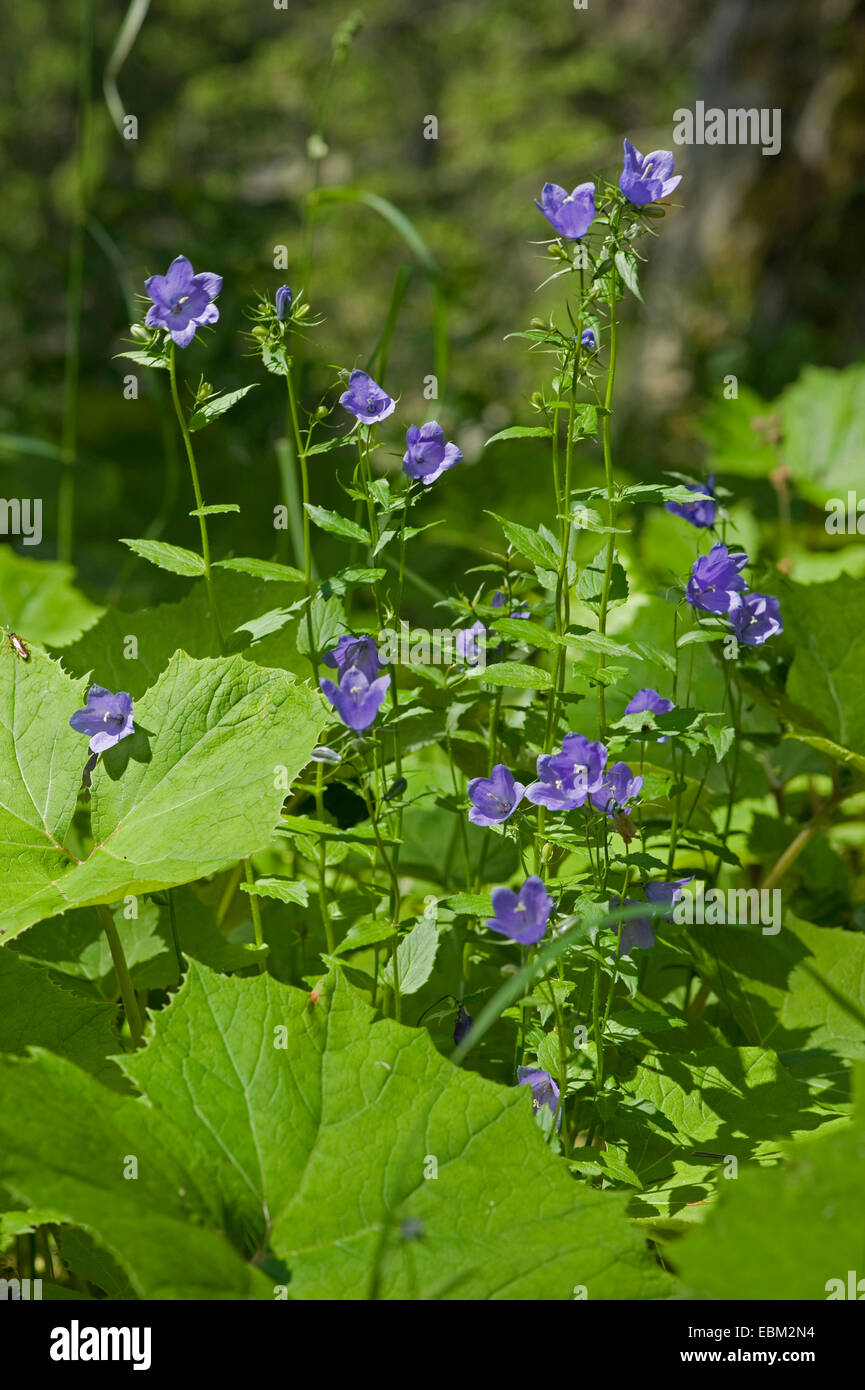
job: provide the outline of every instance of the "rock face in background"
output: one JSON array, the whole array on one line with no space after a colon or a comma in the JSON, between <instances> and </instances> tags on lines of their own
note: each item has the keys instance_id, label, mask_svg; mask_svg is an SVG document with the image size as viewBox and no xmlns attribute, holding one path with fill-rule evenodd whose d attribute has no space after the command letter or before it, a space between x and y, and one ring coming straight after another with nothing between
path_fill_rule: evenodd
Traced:
<instances>
[{"instance_id":1,"label":"rock face in background","mask_svg":"<svg viewBox=\"0 0 865 1390\"><path fill-rule=\"evenodd\" d=\"M572 186L594 172L617 179L625 132L643 150L671 146L675 110L695 106L781 108L783 145L775 157L750 146L675 146L684 183L643 278L646 309L627 353L617 431L640 469L681 463L692 451L694 413L729 373L770 397L810 362L840 366L861 354L863 166L865 6L852 0L725 0L710 7L680 0L628 0L576 10L564 0L439 0L409 9L399 0L370 0L360 21L344 0L319 0L278 11L267 5L213 6L209 0L180 0L149 12L116 80L122 109L138 119L138 139L123 140L109 118L101 82L122 17L98 8L86 126L88 215L82 333L81 448L92 460L92 490L79 499L93 538L92 566L118 533L118 516L154 512L154 403L125 403L118 352L143 275L163 269L179 250L225 275L219 330L206 347L207 378L226 385L237 378L244 305L254 293L301 279L325 316L318 361L363 362L375 346L400 264L414 266L389 358L389 383L409 407L425 411L422 389L448 332L450 365L439 418L460 427L469 460L488 433L526 415L543 363L503 336L559 303L560 285L534 293L546 270L534 245L547 229L533 203L545 178ZM55 441L59 437L65 337L63 311L71 209L74 205L78 17L75 6L56 14L43 2L9 15L0 128L7 168L0 281L0 431ZM238 472L251 480L283 424L278 384L270 381L256 396L256 409L231 420L212 445L208 465L214 493ZM410 220L444 274L435 356L433 295L415 249L368 205L325 205L305 223L302 200L315 184L359 189L391 200ZM192 375L204 369L205 350L195 346L185 360ZM109 468L123 440L124 482ZM273 270L274 247L286 247L287 270ZM305 382L309 399L328 383L319 376ZM56 466L33 456L36 476Z\"/></svg>"}]
</instances>

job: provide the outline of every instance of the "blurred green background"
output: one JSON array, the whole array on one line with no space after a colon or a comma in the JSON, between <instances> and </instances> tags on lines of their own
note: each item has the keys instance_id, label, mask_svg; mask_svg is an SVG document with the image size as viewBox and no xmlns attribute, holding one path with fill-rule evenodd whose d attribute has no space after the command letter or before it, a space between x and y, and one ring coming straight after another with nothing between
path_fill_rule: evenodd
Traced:
<instances>
[{"instance_id":1,"label":"blurred green background","mask_svg":"<svg viewBox=\"0 0 865 1390\"><path fill-rule=\"evenodd\" d=\"M560 303L560 284L537 293L546 225L532 203L546 179L572 186L596 173L617 178L625 133L643 150L672 146L673 112L694 104L782 108L782 147L774 158L748 146L674 147L684 178L642 280L645 306L628 299L615 422L617 475L642 480L670 468L700 474L707 459L705 409L730 372L748 393L740 428L810 363L839 368L861 355L865 306L860 247L865 203L865 6L852 0L724 0L711 6L680 0L591 0L583 11L567 0L371 0L356 10L345 0L249 0L42 2L6 8L0 128L5 165L0 285L0 486L4 496L42 496L45 534L41 548L12 545L31 559L55 556L57 479L64 426L77 455L74 562L86 593L130 607L182 595L188 583L131 560L117 537L150 534L195 545L189 486L161 389L142 369L139 400L124 400L121 351L142 282L179 253L224 276L220 323L181 355L185 377L226 389L257 379L261 387L200 440L205 500L242 502L242 515L215 519L211 529L216 554L277 554L270 518L280 495L275 446L285 427L282 382L266 376L241 335L253 294L301 284L325 321L306 350L301 391L309 407L335 376L330 364L366 363L379 338L401 267L410 267L384 382L402 400L378 459L396 468L406 424L434 412L465 451L466 467L449 476L428 507L444 523L423 536L413 564L446 588L497 532L484 507L534 522L550 517L548 466L530 443L481 448L495 430L533 418L528 398L550 366L504 336ZM771 549L778 504L762 461L736 486L744 506L766 522L763 544ZM405 235L365 202L309 201L313 190L352 189L386 198L409 220ZM313 500L339 507L336 456L326 455L313 473ZM76 366L74 297L66 293L77 224L81 230L80 362ZM672 566L668 533L693 550L694 534L677 522L643 556ZM598 458L592 449L580 461L581 483L599 480ZM441 396L431 411L422 384L436 371ZM124 139L115 122L137 119L137 140ZM423 138L428 116L438 119L438 139ZM316 536L322 570L328 570L327 540ZM278 246L287 248L287 270L273 269ZM807 502L792 517L808 526Z\"/></svg>"}]
</instances>

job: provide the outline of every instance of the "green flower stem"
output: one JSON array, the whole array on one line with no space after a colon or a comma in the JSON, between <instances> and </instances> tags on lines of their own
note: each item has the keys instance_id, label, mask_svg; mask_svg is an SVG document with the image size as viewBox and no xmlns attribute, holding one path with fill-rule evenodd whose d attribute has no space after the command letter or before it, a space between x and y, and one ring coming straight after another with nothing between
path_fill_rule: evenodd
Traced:
<instances>
[{"instance_id":1,"label":"green flower stem","mask_svg":"<svg viewBox=\"0 0 865 1390\"><path fill-rule=\"evenodd\" d=\"M378 808L374 807L369 790L361 778L360 783L377 846L378 851L390 879L392 892L392 918L391 922L392 940L394 1015L396 1021L400 1023L402 1010L400 987L398 954L399 936L399 922L401 907L401 894L398 876L394 866L386 851L378 826ZM380 784L380 774L377 747L373 742L373 781Z\"/></svg>"},{"instance_id":2,"label":"green flower stem","mask_svg":"<svg viewBox=\"0 0 865 1390\"><path fill-rule=\"evenodd\" d=\"M200 512L204 505L190 432L179 397L176 372L176 345L172 342L169 355L169 374L172 399L183 439L191 477L196 504L196 509ZM225 646L216 600L212 577L209 541L205 516L199 514L198 518L200 529L205 578L212 619L220 652L224 654Z\"/></svg>"},{"instance_id":3,"label":"green flower stem","mask_svg":"<svg viewBox=\"0 0 865 1390\"><path fill-rule=\"evenodd\" d=\"M168 905L170 929L178 968L178 975L181 979L184 969L184 961L180 946L179 937L177 926L175 905L172 890L168 888L166 897Z\"/></svg>"},{"instance_id":4,"label":"green flower stem","mask_svg":"<svg viewBox=\"0 0 865 1390\"><path fill-rule=\"evenodd\" d=\"M400 530L400 542L397 598L394 617L399 624L404 591L405 575L406 529L412 484L410 479L406 478ZM402 776L402 758L399 725L395 723L393 729L394 772L396 780ZM399 715L399 697L396 670L393 671L389 690L394 717ZM403 823L403 812L401 808L397 812L395 838L401 842ZM394 869L398 869L401 845L397 844L394 849Z\"/></svg>"},{"instance_id":5,"label":"green flower stem","mask_svg":"<svg viewBox=\"0 0 865 1390\"><path fill-rule=\"evenodd\" d=\"M560 1115L566 1142L566 1150L570 1151L573 1146L573 1137L570 1130L571 1115L566 1109L566 1095L568 1075L567 1066L567 1045L564 1032L564 1024L558 999L553 983L548 981L551 1003L555 1017L559 1056L560 1084L559 1102L556 1108L551 1135L555 1133Z\"/></svg>"},{"instance_id":6,"label":"green flower stem","mask_svg":"<svg viewBox=\"0 0 865 1390\"><path fill-rule=\"evenodd\" d=\"M609 300L610 322L610 339L608 372L604 404L605 412L602 417L602 439L605 477L608 506L608 525L612 528L615 524L615 508L613 494L613 483L611 437L611 406L614 388L617 354L616 292L612 289ZM599 617L599 632L605 636L612 575L615 537L612 531L608 534L604 579ZM603 683L599 683L598 690L600 736L604 738L606 731L605 689ZM598 669L603 671L606 663L602 653Z\"/></svg>"},{"instance_id":7,"label":"green flower stem","mask_svg":"<svg viewBox=\"0 0 865 1390\"><path fill-rule=\"evenodd\" d=\"M108 941L120 993L134 1048L140 1047L143 1041L143 1024L130 972L113 916L107 906L99 905L96 910Z\"/></svg>"},{"instance_id":8,"label":"green flower stem","mask_svg":"<svg viewBox=\"0 0 865 1390\"><path fill-rule=\"evenodd\" d=\"M284 536L280 536L282 552L288 551L295 566L299 568L303 563L303 537L302 506L291 417L288 408L284 438L276 442L277 463L284 502L287 511L288 527ZM286 544L290 537L290 545Z\"/></svg>"},{"instance_id":9,"label":"green flower stem","mask_svg":"<svg viewBox=\"0 0 865 1390\"><path fill-rule=\"evenodd\" d=\"M329 907L329 899L326 875L326 841L320 837L318 849L318 874L319 908L325 932L328 953L333 954L336 945ZM324 785L324 765L317 762L315 791L316 813L317 819L321 822L324 817L323 797Z\"/></svg>"},{"instance_id":10,"label":"green flower stem","mask_svg":"<svg viewBox=\"0 0 865 1390\"><path fill-rule=\"evenodd\" d=\"M572 522L570 518L570 502L572 482L573 444L573 422L580 357L579 348L574 354L568 411L563 496L559 495L559 482L555 430L554 435L554 466L555 482L560 514L568 518L561 523L560 537L561 553L556 585L555 606L556 636L563 637L569 623L570 609L570 595L567 572L572 531ZM550 754L554 742L558 709L566 678L567 648L562 644L556 651L553 686L548 703L544 745L544 754ZM545 822L545 808L538 806L535 841L535 873L540 872L541 846Z\"/></svg>"},{"instance_id":11,"label":"green flower stem","mask_svg":"<svg viewBox=\"0 0 865 1390\"><path fill-rule=\"evenodd\" d=\"M358 439L359 468L366 495L368 524L371 541L369 559L370 568L375 564L374 552L380 539L372 487L372 475L369 448L369 436L363 443L359 432ZM400 556L398 574L398 594L395 618L399 620L405 576L405 532L409 502L410 483L407 479L400 528ZM393 728L394 775L397 779L402 776L401 742L398 723ZM373 591L377 620L380 632L385 627L384 612L378 585L373 585ZM395 670L392 675L389 690L391 706L395 717L399 712L399 698ZM393 877L395 882L400 849L398 844L394 849L392 864ZM381 779L382 792L386 791L384 759L382 755ZM396 839L401 839L402 813L398 812Z\"/></svg>"},{"instance_id":12,"label":"green flower stem","mask_svg":"<svg viewBox=\"0 0 865 1390\"><path fill-rule=\"evenodd\" d=\"M471 858L468 836L468 827L467 816L459 811L458 818L461 832L465 869L465 888L467 892L471 891L472 879ZM450 765L453 791L455 800L459 800L460 795L450 733L446 731L446 748Z\"/></svg>"},{"instance_id":13,"label":"green flower stem","mask_svg":"<svg viewBox=\"0 0 865 1390\"><path fill-rule=\"evenodd\" d=\"M821 808L817 810L811 819L800 831L779 857L760 885L761 891L771 889L787 871L806 847L817 831L821 829L832 812L847 793L839 786Z\"/></svg>"},{"instance_id":14,"label":"green flower stem","mask_svg":"<svg viewBox=\"0 0 865 1390\"><path fill-rule=\"evenodd\" d=\"M515 1077L519 1066L523 1064L527 1018L527 1006L524 999L520 999L520 1019L516 1036L515 1055L513 1069ZM521 964L524 969L529 960L532 949L531 947L523 947Z\"/></svg>"},{"instance_id":15,"label":"green flower stem","mask_svg":"<svg viewBox=\"0 0 865 1390\"><path fill-rule=\"evenodd\" d=\"M593 980L592 1003L593 1031L596 1048L596 1094L600 1093L603 1084L604 1068L603 1029L601 1025L600 1008L600 967L597 960L594 965Z\"/></svg>"},{"instance_id":16,"label":"green flower stem","mask_svg":"<svg viewBox=\"0 0 865 1390\"><path fill-rule=\"evenodd\" d=\"M317 676L319 661L319 655L314 642L311 606L312 598L312 557L309 506L310 496L307 450L309 445L309 431L305 446L301 438L296 397L290 368L286 376L290 413L296 453L301 474L304 583L305 588L307 623L307 635L310 659L313 666L313 675Z\"/></svg>"},{"instance_id":17,"label":"green flower stem","mask_svg":"<svg viewBox=\"0 0 865 1390\"><path fill-rule=\"evenodd\" d=\"M242 873L242 866L238 863L228 875L222 895L216 911L216 924L221 928L235 897Z\"/></svg>"},{"instance_id":18,"label":"green flower stem","mask_svg":"<svg viewBox=\"0 0 865 1390\"><path fill-rule=\"evenodd\" d=\"M671 760L673 774L677 788L672 818L667 867L668 873L672 873L678 841L681 806L681 780L684 774L684 754L679 761L681 765L677 768L677 752L673 744ZM677 707L679 698L678 693L680 665L680 649L678 644L679 632L679 610L678 605L674 612L673 627L674 659L675 663L673 681L673 702Z\"/></svg>"},{"instance_id":19,"label":"green flower stem","mask_svg":"<svg viewBox=\"0 0 865 1390\"><path fill-rule=\"evenodd\" d=\"M568 518L561 523L561 553L556 585L555 610L556 634L563 637L568 625L570 613L570 591L567 578L567 571L572 533L572 521L570 515L570 501L572 482L573 444L573 426L580 358L579 348L574 354L571 378L570 396L567 417L567 435L565 457L564 492L560 502L560 514ZM545 734L544 752L550 754L554 740L558 706L564 687L566 671L567 650L563 644L557 649L554 673L554 684L548 707Z\"/></svg>"},{"instance_id":20,"label":"green flower stem","mask_svg":"<svg viewBox=\"0 0 865 1390\"><path fill-rule=\"evenodd\" d=\"M253 891L248 894L256 946L260 949L264 944L261 909L259 898ZM242 862L245 881L248 886L255 887L255 878L249 858L245 858ZM258 966L259 973L264 973L264 963L259 959Z\"/></svg>"},{"instance_id":21,"label":"green flower stem","mask_svg":"<svg viewBox=\"0 0 865 1390\"><path fill-rule=\"evenodd\" d=\"M737 702L726 660L722 658L727 698L730 708L730 715L735 733L732 764L730 771L727 803L724 826L721 837L726 849L731 827L738 779L740 747L742 740L741 717L741 696ZM718 856L712 880L712 886L716 886L721 873L722 861Z\"/></svg>"},{"instance_id":22,"label":"green flower stem","mask_svg":"<svg viewBox=\"0 0 865 1390\"><path fill-rule=\"evenodd\" d=\"M605 1010L601 1025L601 1033L604 1033L608 1022L618 977L619 952L623 925L623 921L621 917L617 924L616 952L614 961L613 972L609 988ZM631 868L628 851L628 861L626 867L625 878L621 896L623 903L626 899L631 875Z\"/></svg>"}]
</instances>

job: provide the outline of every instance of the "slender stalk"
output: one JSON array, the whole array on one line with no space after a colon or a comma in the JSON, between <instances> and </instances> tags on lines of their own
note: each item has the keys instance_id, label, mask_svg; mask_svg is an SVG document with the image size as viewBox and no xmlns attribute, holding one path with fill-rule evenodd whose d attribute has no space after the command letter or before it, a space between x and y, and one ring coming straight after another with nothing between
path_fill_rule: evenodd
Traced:
<instances>
[{"instance_id":1,"label":"slender stalk","mask_svg":"<svg viewBox=\"0 0 865 1390\"><path fill-rule=\"evenodd\" d=\"M325 932L328 953L332 955L336 945L330 913L326 871L326 841L321 837L318 848L318 878L319 908ZM323 793L324 771L323 764L319 763L316 766L316 785L315 790L316 814L319 821L323 821Z\"/></svg>"},{"instance_id":2,"label":"slender stalk","mask_svg":"<svg viewBox=\"0 0 865 1390\"><path fill-rule=\"evenodd\" d=\"M726 849L732 823L738 779L740 749L742 740L741 717L741 698L737 701L734 692L727 665L725 660L724 674L731 715L735 733L732 764L730 769L728 795L724 826L721 838ZM717 884L721 872L722 860L718 856L713 876L713 885Z\"/></svg>"},{"instance_id":3,"label":"slender stalk","mask_svg":"<svg viewBox=\"0 0 865 1390\"><path fill-rule=\"evenodd\" d=\"M179 396L176 372L176 347L172 341L169 356L169 374L171 395L182 436L189 466L197 510L201 512L204 505L196 462L189 429ZM205 579L213 624L220 652L224 653L225 645L219 617L212 577L209 541L205 516L199 514L198 518L200 530Z\"/></svg>"},{"instance_id":4,"label":"slender stalk","mask_svg":"<svg viewBox=\"0 0 865 1390\"><path fill-rule=\"evenodd\" d=\"M596 1093L600 1093L603 1084L604 1068L603 1029L601 1025L600 1006L600 967L597 960L594 965L592 999L593 1030L596 1048Z\"/></svg>"},{"instance_id":5,"label":"slender stalk","mask_svg":"<svg viewBox=\"0 0 865 1390\"><path fill-rule=\"evenodd\" d=\"M616 291L612 288L609 301L610 323L610 339L608 372L604 404L605 412L602 417L602 439L605 479L608 507L608 523L611 528L615 525L615 510L613 494L612 452L611 445L611 417L610 413L614 387L617 355ZM599 632L605 636L612 574L615 537L612 531L608 534L604 579L599 617ZM604 737L606 730L605 691L603 683L599 683L598 690L600 737ZM606 661L602 653L598 669L603 670Z\"/></svg>"},{"instance_id":6,"label":"slender stalk","mask_svg":"<svg viewBox=\"0 0 865 1390\"><path fill-rule=\"evenodd\" d=\"M261 949L264 944L260 899L253 891L248 894L256 946ZM245 881L248 886L255 886L255 879L251 863L249 858L245 858L242 862ZM264 963L259 959L258 964L259 973L264 973Z\"/></svg>"},{"instance_id":7,"label":"slender stalk","mask_svg":"<svg viewBox=\"0 0 865 1390\"><path fill-rule=\"evenodd\" d=\"M108 941L120 993L134 1048L138 1048L143 1043L143 1024L129 968L118 932L112 915L107 906L98 905L96 910Z\"/></svg>"},{"instance_id":8,"label":"slender stalk","mask_svg":"<svg viewBox=\"0 0 865 1390\"><path fill-rule=\"evenodd\" d=\"M566 1108L566 1096L568 1076L567 1065L567 1044L565 1038L563 1020L559 1003L553 984L548 981L552 1008L555 1016L559 1058L560 1082L560 1092L551 1134L555 1131L560 1121L565 1134L566 1150L570 1151L573 1145L573 1141L570 1127L571 1117Z\"/></svg>"},{"instance_id":9,"label":"slender stalk","mask_svg":"<svg viewBox=\"0 0 865 1390\"><path fill-rule=\"evenodd\" d=\"M394 1016L397 1022L401 1021L402 1010L398 954L399 940L399 922L401 907L401 893L398 876L394 862L387 854L378 827L378 808L371 820L376 841L391 882L392 892L392 917L391 921L394 1007ZM383 776L383 766L380 775L377 744L373 743L374 774Z\"/></svg>"},{"instance_id":10,"label":"slender stalk","mask_svg":"<svg viewBox=\"0 0 865 1390\"><path fill-rule=\"evenodd\" d=\"M310 658L316 674L319 662L319 655L314 642L311 605L312 599L312 556L309 507L310 495L307 450L309 442L309 431L307 435L306 445L302 442L296 398L291 371L286 377L290 414L297 458L301 474L304 583L305 587L307 623L307 634Z\"/></svg>"},{"instance_id":11,"label":"slender stalk","mask_svg":"<svg viewBox=\"0 0 865 1390\"><path fill-rule=\"evenodd\" d=\"M567 419L567 434L565 458L564 492L560 510L568 519L562 523L561 536L561 554L557 577L555 603L556 611L555 618L557 635L563 638L569 619L569 600L570 594L567 573L572 531L572 522L570 516L570 503L572 480L574 411L579 370L580 353L577 349L574 354ZM557 711L564 685L566 670L566 647L562 645L557 649L554 676L554 683L550 698L547 715L544 752L551 753L555 732Z\"/></svg>"},{"instance_id":12,"label":"slender stalk","mask_svg":"<svg viewBox=\"0 0 865 1390\"><path fill-rule=\"evenodd\" d=\"M184 966L184 960L181 951L177 926L174 900L172 889L167 889L167 895L170 929L178 967L178 971L179 977L182 977Z\"/></svg>"},{"instance_id":13,"label":"slender stalk","mask_svg":"<svg viewBox=\"0 0 865 1390\"><path fill-rule=\"evenodd\" d=\"M671 756L672 769L677 789L673 809L667 867L668 873L672 873L678 840L681 803L682 778L684 774L684 755L680 758L681 766L677 768L677 752L674 744ZM673 688L673 703L677 706L679 702L679 694L680 650L678 642L679 620L679 607L674 610L673 627L674 665Z\"/></svg>"},{"instance_id":14,"label":"slender stalk","mask_svg":"<svg viewBox=\"0 0 865 1390\"><path fill-rule=\"evenodd\" d=\"M787 871L799 856L816 833L823 825L831 812L843 797L844 793L839 788L800 831L779 857L760 885L762 891L773 887Z\"/></svg>"}]
</instances>

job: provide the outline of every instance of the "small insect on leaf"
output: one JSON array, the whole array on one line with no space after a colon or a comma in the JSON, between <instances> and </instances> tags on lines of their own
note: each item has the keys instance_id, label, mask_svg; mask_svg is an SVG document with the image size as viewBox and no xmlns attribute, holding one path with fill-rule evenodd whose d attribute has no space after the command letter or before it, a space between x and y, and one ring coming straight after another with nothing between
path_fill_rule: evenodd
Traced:
<instances>
[{"instance_id":1,"label":"small insect on leaf","mask_svg":"<svg viewBox=\"0 0 865 1390\"><path fill-rule=\"evenodd\" d=\"M18 634L12 631L7 629L7 639L9 648L22 660L26 662L31 659L31 654L29 648Z\"/></svg>"}]
</instances>

